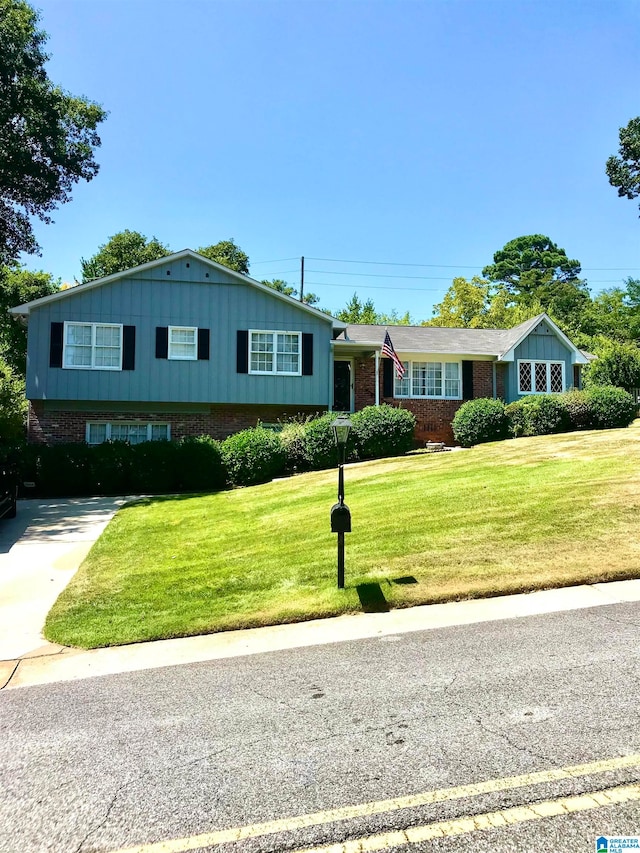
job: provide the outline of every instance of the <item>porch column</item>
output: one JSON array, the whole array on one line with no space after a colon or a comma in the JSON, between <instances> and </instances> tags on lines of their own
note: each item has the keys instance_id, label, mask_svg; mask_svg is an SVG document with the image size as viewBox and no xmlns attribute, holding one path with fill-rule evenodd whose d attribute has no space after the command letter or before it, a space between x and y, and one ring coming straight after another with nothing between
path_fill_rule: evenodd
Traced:
<instances>
[{"instance_id":1,"label":"porch column","mask_svg":"<svg viewBox=\"0 0 640 853\"><path fill-rule=\"evenodd\" d=\"M375 352L375 405L378 406L380 405L379 394L379 352L377 349Z\"/></svg>"}]
</instances>

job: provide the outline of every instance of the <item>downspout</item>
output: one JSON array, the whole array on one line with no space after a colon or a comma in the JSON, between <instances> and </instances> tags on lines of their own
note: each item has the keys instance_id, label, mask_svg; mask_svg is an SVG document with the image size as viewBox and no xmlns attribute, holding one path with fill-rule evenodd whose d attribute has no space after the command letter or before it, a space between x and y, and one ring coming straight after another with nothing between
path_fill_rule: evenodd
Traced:
<instances>
[{"instance_id":1,"label":"downspout","mask_svg":"<svg viewBox=\"0 0 640 853\"><path fill-rule=\"evenodd\" d=\"M497 399L497 370L496 363L495 360L492 364L492 383L493 399Z\"/></svg>"},{"instance_id":2,"label":"downspout","mask_svg":"<svg viewBox=\"0 0 640 853\"><path fill-rule=\"evenodd\" d=\"M379 357L380 355L378 350L375 351L375 406L380 406L379 381Z\"/></svg>"}]
</instances>

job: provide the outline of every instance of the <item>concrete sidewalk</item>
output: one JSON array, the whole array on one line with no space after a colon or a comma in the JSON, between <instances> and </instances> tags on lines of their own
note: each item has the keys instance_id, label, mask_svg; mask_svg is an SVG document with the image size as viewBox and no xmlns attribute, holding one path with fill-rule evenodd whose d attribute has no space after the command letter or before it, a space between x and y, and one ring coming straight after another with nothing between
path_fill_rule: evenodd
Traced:
<instances>
[{"instance_id":1,"label":"concrete sidewalk","mask_svg":"<svg viewBox=\"0 0 640 853\"><path fill-rule=\"evenodd\" d=\"M357 614L300 623L242 630L188 638L166 640L87 651L57 647L0 664L0 686L9 689L202 661L263 653L272 651L412 632L622 603L640 601L640 580L630 580L443 604L421 606L381 613Z\"/></svg>"}]
</instances>

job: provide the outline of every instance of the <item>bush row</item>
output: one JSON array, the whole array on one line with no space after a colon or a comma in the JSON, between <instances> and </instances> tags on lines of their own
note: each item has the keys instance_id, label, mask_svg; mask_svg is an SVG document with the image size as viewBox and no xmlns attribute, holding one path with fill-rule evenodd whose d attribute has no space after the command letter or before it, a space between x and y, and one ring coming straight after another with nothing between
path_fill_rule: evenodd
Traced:
<instances>
[{"instance_id":1,"label":"bush row","mask_svg":"<svg viewBox=\"0 0 640 853\"><path fill-rule=\"evenodd\" d=\"M167 493L180 492L215 491L230 485L243 486L266 482L281 474L327 468L337 465L337 453L331 427L335 414L328 413L319 417L284 424L279 432L259 426L235 434L220 442L206 436L167 442L154 441L133 445L122 442L109 442L95 446L83 444L29 445L22 454L21 479L35 484L35 493L44 496L75 496L101 494ZM351 416L353 426L347 448L347 460L362 460L402 454L413 447L414 417L409 411L385 406L367 408Z\"/></svg>"},{"instance_id":2,"label":"bush row","mask_svg":"<svg viewBox=\"0 0 640 853\"><path fill-rule=\"evenodd\" d=\"M454 417L452 426L455 438L462 446L467 447L484 442L513 437L543 435L585 429L602 429L626 427L638 416L638 408L630 394L622 389L611 386L594 386L584 391L573 390L562 394L528 396L507 405L500 400L486 398L469 401L461 406Z\"/></svg>"}]
</instances>

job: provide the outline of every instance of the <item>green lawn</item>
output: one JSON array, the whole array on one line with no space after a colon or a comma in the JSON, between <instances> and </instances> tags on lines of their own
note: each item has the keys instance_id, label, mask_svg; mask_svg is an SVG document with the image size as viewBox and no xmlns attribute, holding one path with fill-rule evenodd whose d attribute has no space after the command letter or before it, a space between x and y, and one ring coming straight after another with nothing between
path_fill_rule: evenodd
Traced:
<instances>
[{"instance_id":1,"label":"green lawn","mask_svg":"<svg viewBox=\"0 0 640 853\"><path fill-rule=\"evenodd\" d=\"M505 441L458 452L414 455L345 467L346 499L352 510L353 532L346 536L346 590L336 589L336 536L329 532L329 510L336 497L336 470L302 475L260 486L208 495L150 499L120 509L48 616L44 634L49 640L68 645L95 647L299 620L366 609L375 598L393 607L640 576L640 420L630 428Z\"/></svg>"}]
</instances>

